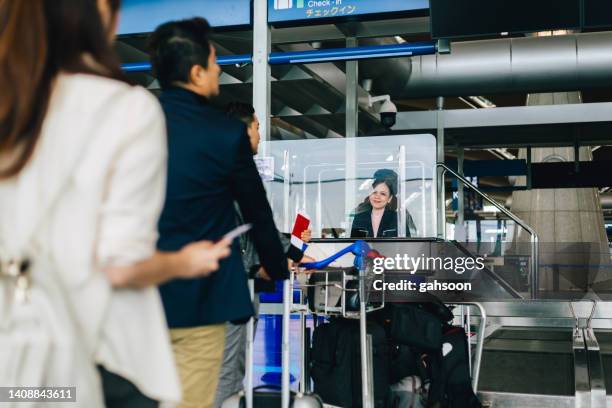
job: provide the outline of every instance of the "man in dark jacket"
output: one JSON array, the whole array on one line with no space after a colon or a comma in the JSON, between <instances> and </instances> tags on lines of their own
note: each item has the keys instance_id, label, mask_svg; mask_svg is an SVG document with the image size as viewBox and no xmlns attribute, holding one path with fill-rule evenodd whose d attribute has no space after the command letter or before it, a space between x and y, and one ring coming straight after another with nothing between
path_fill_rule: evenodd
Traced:
<instances>
[{"instance_id":1,"label":"man in dark jacket","mask_svg":"<svg viewBox=\"0 0 612 408\"><path fill-rule=\"evenodd\" d=\"M161 251L175 251L189 243L203 239L216 240L236 226L235 201L239 205L245 222L253 224L252 235L262 265L272 279L285 279L288 275L287 263L261 179L254 163L245 125L211 108L208 101L219 93L220 69L216 62L215 50L209 42L210 27L204 18L167 23L159 27L151 37L150 46L153 68L163 91L160 100L166 117L168 133L168 176L166 201L159 223L160 236L158 246ZM235 240L230 257L221 262L219 271L207 278L171 281L160 288L183 388L183 407L209 407L213 405L223 355L226 321L245 321L254 315L238 240Z\"/></svg>"},{"instance_id":2,"label":"man in dark jacket","mask_svg":"<svg viewBox=\"0 0 612 408\"><path fill-rule=\"evenodd\" d=\"M219 382L214 408L220 408L226 399L243 389L243 381L245 374L245 365L247 334L246 324L235 324L227 323L224 356L220 373ZM249 275L256 278L255 285L255 291L268 289L274 291L274 282L269 281L266 271L261 266L260 258L251 235L248 233L241 236L241 250L245 269ZM246 124L253 156L257 155L260 139L258 118L252 105L239 102L232 102L226 108L227 115L235 118ZM302 262L311 262L315 260L306 256L301 248L292 245L290 239L283 234L279 233L279 238L289 260L298 264ZM302 233L301 238L303 242L308 243L311 238L311 231L307 230ZM255 297L256 319L258 306L258 292ZM237 217L242 220L241 210L237 208Z\"/></svg>"}]
</instances>

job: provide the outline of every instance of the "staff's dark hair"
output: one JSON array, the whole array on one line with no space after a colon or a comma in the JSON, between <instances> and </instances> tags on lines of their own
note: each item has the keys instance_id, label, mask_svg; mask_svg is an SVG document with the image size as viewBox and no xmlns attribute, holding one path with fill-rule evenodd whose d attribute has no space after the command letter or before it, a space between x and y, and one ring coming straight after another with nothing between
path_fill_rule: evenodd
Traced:
<instances>
[{"instance_id":1,"label":"staff's dark hair","mask_svg":"<svg viewBox=\"0 0 612 408\"><path fill-rule=\"evenodd\" d=\"M193 66L198 65L208 69L208 60L210 53L210 46L211 28L206 19L199 17L195 17L187 20L173 21L160 25L150 37L148 47L151 60L153 73L157 78L162 89L166 89L176 83L189 83L190 73Z\"/></svg>"},{"instance_id":2,"label":"staff's dark hair","mask_svg":"<svg viewBox=\"0 0 612 408\"><path fill-rule=\"evenodd\" d=\"M10 178L18 174L27 164L34 152L48 108L54 80L60 71L70 73L85 73L120 79L124 78L104 28L96 0L0 0L0 156L5 163L8 156L11 160L0 166L0 179ZM116 14L120 6L120 0L108 0L112 11ZM97 63L97 68L88 65L83 58L86 53Z\"/></svg>"},{"instance_id":3,"label":"staff's dark hair","mask_svg":"<svg viewBox=\"0 0 612 408\"><path fill-rule=\"evenodd\" d=\"M255 118L255 112L254 108L251 104L240 102L230 102L226 107L225 111L229 116L239 120L249 126L254 122Z\"/></svg>"}]
</instances>

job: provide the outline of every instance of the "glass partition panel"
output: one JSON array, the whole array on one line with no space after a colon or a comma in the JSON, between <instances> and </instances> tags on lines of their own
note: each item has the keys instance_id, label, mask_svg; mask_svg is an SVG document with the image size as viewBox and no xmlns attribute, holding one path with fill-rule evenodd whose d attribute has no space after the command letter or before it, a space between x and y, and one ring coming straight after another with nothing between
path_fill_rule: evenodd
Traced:
<instances>
[{"instance_id":1,"label":"glass partition panel","mask_svg":"<svg viewBox=\"0 0 612 408\"><path fill-rule=\"evenodd\" d=\"M453 221L453 224L447 224L447 240L456 240L458 245L467 250L474 256L484 257L486 261L486 267L496 275L499 279L503 279L508 286L525 298L529 297L531 279L529 266L532 255L532 248L529 242L519 242L514 237L521 233L526 235L521 226L499 213L490 214L482 213L478 215L471 214L472 219L466 219L462 223L450 216L446 219Z\"/></svg>"},{"instance_id":2,"label":"glass partition panel","mask_svg":"<svg viewBox=\"0 0 612 408\"><path fill-rule=\"evenodd\" d=\"M268 142L269 157L259 157L258 162L264 178L278 229L284 232L290 232L297 213L304 213L310 218L313 236L318 238L373 237L436 237L435 169L436 147L435 138L431 135L413 135L362 137L350 139L336 139L277 141Z\"/></svg>"}]
</instances>

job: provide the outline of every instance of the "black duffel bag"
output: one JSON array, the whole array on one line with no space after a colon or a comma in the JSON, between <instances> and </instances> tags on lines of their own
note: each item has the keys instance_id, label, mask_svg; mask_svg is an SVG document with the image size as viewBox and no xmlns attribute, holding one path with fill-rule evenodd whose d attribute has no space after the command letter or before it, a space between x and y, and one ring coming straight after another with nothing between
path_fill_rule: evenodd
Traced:
<instances>
[{"instance_id":1,"label":"black duffel bag","mask_svg":"<svg viewBox=\"0 0 612 408\"><path fill-rule=\"evenodd\" d=\"M394 304L387 313L388 329L390 338L393 343L401 344L413 347L417 351L425 351L440 350L442 345L442 332L443 326L453 319L452 311L438 299L435 296L427 294L421 294L417 302L401 304Z\"/></svg>"},{"instance_id":2,"label":"black duffel bag","mask_svg":"<svg viewBox=\"0 0 612 408\"><path fill-rule=\"evenodd\" d=\"M445 384L445 404L442 405L449 408L480 408L481 405L472 388L468 349L469 345L468 338L463 328L449 326L444 328L443 339L443 344L450 344L445 353L443 350L442 367L444 372Z\"/></svg>"},{"instance_id":3,"label":"black duffel bag","mask_svg":"<svg viewBox=\"0 0 612 408\"><path fill-rule=\"evenodd\" d=\"M346 408L357 408L362 406L361 355L359 321L336 318L327 323L320 325L314 330L312 346L310 370L314 385L314 391L325 403ZM378 323L371 321L367 323L367 333L372 336L373 362L372 360L374 400L376 408L384 408L387 404L389 393L389 353L386 335L384 330Z\"/></svg>"}]
</instances>

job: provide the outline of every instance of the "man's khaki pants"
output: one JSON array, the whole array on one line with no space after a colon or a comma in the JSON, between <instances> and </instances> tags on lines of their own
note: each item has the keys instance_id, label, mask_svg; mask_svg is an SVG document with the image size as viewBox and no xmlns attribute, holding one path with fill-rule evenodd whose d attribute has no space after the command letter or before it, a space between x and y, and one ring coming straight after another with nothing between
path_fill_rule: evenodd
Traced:
<instances>
[{"instance_id":1,"label":"man's khaki pants","mask_svg":"<svg viewBox=\"0 0 612 408\"><path fill-rule=\"evenodd\" d=\"M209 408L213 407L219 379L220 368L223 360L226 324L213 325L191 328L170 330L172 345L182 385L183 399L178 408Z\"/></svg>"}]
</instances>

